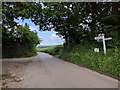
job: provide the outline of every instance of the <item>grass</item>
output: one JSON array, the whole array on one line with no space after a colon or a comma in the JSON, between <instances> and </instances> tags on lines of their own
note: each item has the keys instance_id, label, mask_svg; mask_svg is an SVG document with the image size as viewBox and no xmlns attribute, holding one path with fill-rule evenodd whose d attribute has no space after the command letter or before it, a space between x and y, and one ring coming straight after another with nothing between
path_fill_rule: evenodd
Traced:
<instances>
[{"instance_id":1,"label":"grass","mask_svg":"<svg viewBox=\"0 0 120 90\"><path fill-rule=\"evenodd\" d=\"M88 45L90 46L86 45L77 45L71 48L64 51L63 48L63 46L61 45L57 45L59 46L55 46L41 49L37 49L37 51L44 52L54 55L67 60L74 63L81 65L83 65L96 70L107 73L112 75L119 76L120 76L120 56L119 58L120 53L120 49L118 48L113 48L107 49L107 53L105 56L102 49L99 53L95 53L94 50L93 52L94 46L90 45L92 46Z\"/></svg>"}]
</instances>

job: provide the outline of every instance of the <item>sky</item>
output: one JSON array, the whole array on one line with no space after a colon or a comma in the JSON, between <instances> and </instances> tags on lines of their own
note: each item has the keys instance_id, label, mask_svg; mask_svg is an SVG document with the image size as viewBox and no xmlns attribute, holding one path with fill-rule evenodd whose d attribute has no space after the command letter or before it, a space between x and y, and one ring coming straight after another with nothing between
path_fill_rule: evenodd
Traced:
<instances>
[{"instance_id":1,"label":"sky","mask_svg":"<svg viewBox=\"0 0 120 90\"><path fill-rule=\"evenodd\" d=\"M38 37L41 38L42 42L41 41L40 45L59 45L64 43L64 40L62 39L58 36L57 36L55 31L39 31L39 27L37 26L29 19L21 20L20 17L17 21L15 18L15 21L19 23L21 25L25 25L25 23L27 23L32 31L36 30L37 32Z\"/></svg>"}]
</instances>

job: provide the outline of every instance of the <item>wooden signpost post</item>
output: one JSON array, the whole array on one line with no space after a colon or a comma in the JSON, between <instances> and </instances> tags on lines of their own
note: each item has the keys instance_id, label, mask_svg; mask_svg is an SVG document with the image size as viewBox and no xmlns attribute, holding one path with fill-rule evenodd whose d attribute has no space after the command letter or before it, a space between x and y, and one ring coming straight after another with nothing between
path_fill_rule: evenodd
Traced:
<instances>
[{"instance_id":1,"label":"wooden signpost post","mask_svg":"<svg viewBox=\"0 0 120 90\"><path fill-rule=\"evenodd\" d=\"M105 40L111 40L112 38L111 37L107 38L106 39L104 34L99 34L98 37L93 38L99 42L103 41L101 42L103 42L103 46L104 54L106 54L106 47Z\"/></svg>"}]
</instances>

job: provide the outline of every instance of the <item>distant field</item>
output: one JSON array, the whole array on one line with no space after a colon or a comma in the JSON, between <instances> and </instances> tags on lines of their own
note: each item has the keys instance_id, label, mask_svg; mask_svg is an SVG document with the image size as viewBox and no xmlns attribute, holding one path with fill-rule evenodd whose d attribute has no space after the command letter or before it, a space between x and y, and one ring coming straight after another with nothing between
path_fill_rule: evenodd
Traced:
<instances>
[{"instance_id":1,"label":"distant field","mask_svg":"<svg viewBox=\"0 0 120 90\"><path fill-rule=\"evenodd\" d=\"M39 45L35 48L44 48L51 47L53 45Z\"/></svg>"},{"instance_id":2,"label":"distant field","mask_svg":"<svg viewBox=\"0 0 120 90\"><path fill-rule=\"evenodd\" d=\"M37 48L39 47L36 48L37 52L45 52L53 55L60 54L58 53L62 52L63 48L63 45L54 45L52 46L44 46Z\"/></svg>"},{"instance_id":3,"label":"distant field","mask_svg":"<svg viewBox=\"0 0 120 90\"><path fill-rule=\"evenodd\" d=\"M48 48L36 48L37 52L42 52L46 50Z\"/></svg>"}]
</instances>

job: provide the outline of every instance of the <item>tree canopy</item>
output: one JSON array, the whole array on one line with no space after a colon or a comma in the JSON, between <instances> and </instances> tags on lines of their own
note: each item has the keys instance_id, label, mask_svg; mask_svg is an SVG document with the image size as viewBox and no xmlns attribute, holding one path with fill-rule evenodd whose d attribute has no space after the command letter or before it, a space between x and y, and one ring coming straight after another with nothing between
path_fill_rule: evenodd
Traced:
<instances>
[{"instance_id":1,"label":"tree canopy","mask_svg":"<svg viewBox=\"0 0 120 90\"><path fill-rule=\"evenodd\" d=\"M114 46L120 46L118 34L120 29L119 21L120 23L120 10L119 12L120 7L120 3L118 2L55 2L49 3L51 2L38 3L32 2L34 3L28 2L7 2L3 2L3 21L4 25L3 27L6 28L5 26L10 27L17 26L17 23L13 20L16 19L17 19L21 17L21 19L31 19L32 23L33 21L35 25L39 25L40 29L40 30L44 31L48 30L52 30L56 31L58 35L65 39L65 46L69 46L82 43L82 42L86 42L93 43L94 41L94 37L100 33L105 33L106 36L111 36L114 38L111 41L112 44L109 45ZM116 42L117 39L117 44Z\"/></svg>"}]
</instances>

